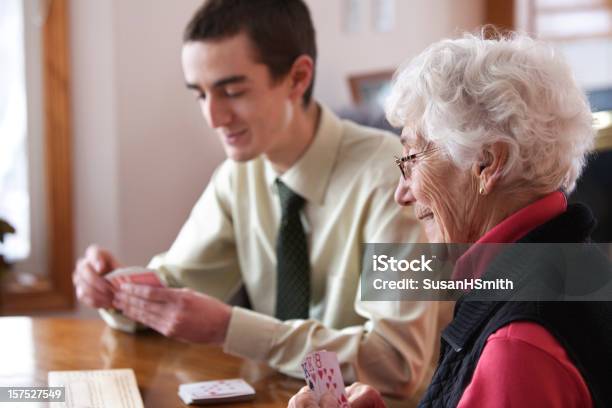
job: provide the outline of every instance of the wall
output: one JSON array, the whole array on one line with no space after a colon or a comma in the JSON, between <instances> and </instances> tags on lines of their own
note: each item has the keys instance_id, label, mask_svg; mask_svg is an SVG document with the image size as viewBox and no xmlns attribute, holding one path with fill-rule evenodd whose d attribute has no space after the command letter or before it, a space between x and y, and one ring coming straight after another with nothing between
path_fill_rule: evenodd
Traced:
<instances>
[{"instance_id":1,"label":"wall","mask_svg":"<svg viewBox=\"0 0 612 408\"><path fill-rule=\"evenodd\" d=\"M71 35L75 197L76 253L81 254L89 243L96 242L114 251L126 264L145 264L152 254L163 250L169 246L216 166L223 158L221 147L212 132L207 129L191 94L185 90L179 60L182 28L201 0L168 1L164 0L71 0ZM433 41L476 26L482 19L483 0L398 0L396 27L392 33L374 34L368 24L360 34L346 34L341 27L342 0L308 0L317 29L319 57L315 95L322 101L335 108L348 104L350 99L346 79L348 74L395 67L406 58L415 55Z\"/></svg>"},{"instance_id":2,"label":"wall","mask_svg":"<svg viewBox=\"0 0 612 408\"><path fill-rule=\"evenodd\" d=\"M355 33L347 33L343 27L342 13L347 3L345 0L306 0L310 7L316 30L319 51L318 68L315 91L318 98L334 108L340 108L349 105L351 100L347 79L347 75L394 69L407 59L415 56L423 50L431 43L444 37L455 36L465 30L472 30L480 25L484 19L484 0L396 0L395 29L386 33L378 33L372 27L374 1L361 1L365 6L362 31Z\"/></svg>"},{"instance_id":3,"label":"wall","mask_svg":"<svg viewBox=\"0 0 612 408\"><path fill-rule=\"evenodd\" d=\"M77 254L82 254L87 244L91 242L99 242L115 251L118 247L118 233L119 205L117 189L118 158L115 101L116 96L114 59L113 10L111 2L73 1L70 4L70 33L72 106L73 126L73 161L75 224L75 248Z\"/></svg>"},{"instance_id":4,"label":"wall","mask_svg":"<svg viewBox=\"0 0 612 408\"><path fill-rule=\"evenodd\" d=\"M179 59L182 28L194 9L200 4L199 0L172 2L165 1L73 0L71 4L71 34L73 89L76 252L81 255L89 243L97 243L112 250L126 264L145 264L151 254L167 249L216 166L223 158L222 151L213 134L206 128L191 94L185 90Z\"/></svg>"}]
</instances>

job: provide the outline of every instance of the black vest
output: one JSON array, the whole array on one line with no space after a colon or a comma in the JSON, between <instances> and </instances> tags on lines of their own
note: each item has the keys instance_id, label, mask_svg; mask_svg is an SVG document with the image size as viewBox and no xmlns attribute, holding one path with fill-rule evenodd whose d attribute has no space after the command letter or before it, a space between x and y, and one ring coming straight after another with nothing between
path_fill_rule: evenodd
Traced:
<instances>
[{"instance_id":1,"label":"black vest","mask_svg":"<svg viewBox=\"0 0 612 408\"><path fill-rule=\"evenodd\" d=\"M456 407L470 382L487 339L492 333L514 321L533 321L547 329L565 349L570 358L588 385L595 407L612 407L612 302L509 302L477 301L469 300L469 294L462 297L455 306L454 319L442 333L440 361L431 383L419 405L421 407ZM595 222L589 209L579 204L569 206L565 213L532 231L519 242L587 242Z\"/></svg>"}]
</instances>

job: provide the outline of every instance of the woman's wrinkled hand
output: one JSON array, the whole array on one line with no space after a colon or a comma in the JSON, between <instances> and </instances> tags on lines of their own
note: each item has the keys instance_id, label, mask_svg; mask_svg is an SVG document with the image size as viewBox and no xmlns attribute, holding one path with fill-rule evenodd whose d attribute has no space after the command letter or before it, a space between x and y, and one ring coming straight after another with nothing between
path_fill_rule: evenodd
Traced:
<instances>
[{"instance_id":1,"label":"woman's wrinkled hand","mask_svg":"<svg viewBox=\"0 0 612 408\"><path fill-rule=\"evenodd\" d=\"M359 383L355 383L345 389L351 408L386 408L385 404L380 393L374 388L368 385ZM315 395L306 385L296 394L289 400L288 408L339 408L340 406L333 395L330 393L325 393L321 398L319 402L317 402Z\"/></svg>"}]
</instances>

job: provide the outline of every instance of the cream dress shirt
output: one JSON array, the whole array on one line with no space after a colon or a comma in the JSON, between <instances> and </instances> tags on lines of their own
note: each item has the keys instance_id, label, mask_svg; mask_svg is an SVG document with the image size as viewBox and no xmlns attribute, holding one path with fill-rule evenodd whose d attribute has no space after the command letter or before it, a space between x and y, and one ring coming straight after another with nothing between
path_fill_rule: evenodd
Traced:
<instances>
[{"instance_id":1,"label":"cream dress shirt","mask_svg":"<svg viewBox=\"0 0 612 408\"><path fill-rule=\"evenodd\" d=\"M228 159L219 166L169 251L153 258L149 265L172 285L183 285L224 300L229 299L244 285L252 306L252 310L234 306L223 348L228 353L265 362L284 373L299 377L303 375L300 364L306 354L321 349L337 352L346 382L358 380L372 385L387 395L398 397L410 396L428 380L432 364L437 358L437 345L439 340L441 304L434 302L364 302L360 300L361 243L425 242L411 209L403 209L394 202L393 194L399 175L392 158L401 152L400 140L393 135L341 120L323 106L320 123L313 142L294 166L279 176L264 156L241 164ZM282 321L274 318L276 295L276 261L275 248L281 213L275 182L278 177L291 189L305 198L302 220L307 235L311 270L310 319Z\"/></svg>"}]
</instances>

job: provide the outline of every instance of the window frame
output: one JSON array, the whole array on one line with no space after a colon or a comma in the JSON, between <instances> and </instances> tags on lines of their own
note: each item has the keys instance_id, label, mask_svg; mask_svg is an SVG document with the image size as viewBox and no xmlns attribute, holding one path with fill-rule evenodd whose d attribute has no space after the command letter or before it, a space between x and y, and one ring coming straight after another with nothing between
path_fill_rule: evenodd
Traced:
<instances>
[{"instance_id":1,"label":"window frame","mask_svg":"<svg viewBox=\"0 0 612 408\"><path fill-rule=\"evenodd\" d=\"M43 88L44 144L45 172L47 224L47 269L44 280L33 286L12 285L0 289L0 315L13 315L44 311L68 310L74 308L74 290L71 277L74 262L73 253L74 238L73 225L72 184L72 156L69 53L68 46L68 0L50 0L47 18L42 28L42 74Z\"/></svg>"}]
</instances>

